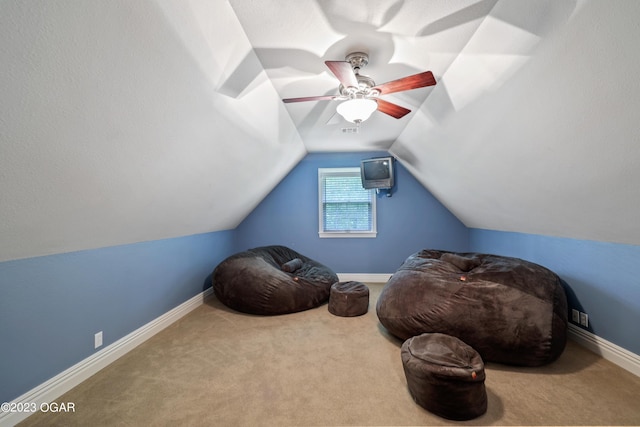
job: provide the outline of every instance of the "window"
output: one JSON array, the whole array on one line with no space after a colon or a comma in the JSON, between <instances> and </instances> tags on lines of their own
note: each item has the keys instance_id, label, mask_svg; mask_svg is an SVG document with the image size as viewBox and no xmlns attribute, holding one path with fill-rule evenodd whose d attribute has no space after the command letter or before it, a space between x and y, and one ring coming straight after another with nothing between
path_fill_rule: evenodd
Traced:
<instances>
[{"instance_id":1,"label":"window","mask_svg":"<svg viewBox=\"0 0 640 427\"><path fill-rule=\"evenodd\" d=\"M319 234L320 238L333 237L376 237L376 199L373 190L365 190L362 186L359 167L352 168L318 168L319 197Z\"/></svg>"}]
</instances>

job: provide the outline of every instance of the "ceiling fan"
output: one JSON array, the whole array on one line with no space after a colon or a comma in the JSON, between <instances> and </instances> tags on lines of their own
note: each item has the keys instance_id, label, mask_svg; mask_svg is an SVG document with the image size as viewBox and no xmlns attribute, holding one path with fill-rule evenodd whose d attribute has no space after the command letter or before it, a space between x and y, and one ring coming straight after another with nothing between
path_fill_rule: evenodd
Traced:
<instances>
[{"instance_id":1,"label":"ceiling fan","mask_svg":"<svg viewBox=\"0 0 640 427\"><path fill-rule=\"evenodd\" d=\"M431 71L423 72L378 85L368 76L359 74L360 69L368 64L368 54L361 52L355 52L347 55L344 61L324 61L327 66L340 82L339 95L316 96L282 99L286 103L332 100L342 101L337 108L337 112L347 120L357 125L369 118L373 111L377 110L397 119L404 117L410 110L396 104L383 100L379 96L423 87L435 85L436 81Z\"/></svg>"}]
</instances>

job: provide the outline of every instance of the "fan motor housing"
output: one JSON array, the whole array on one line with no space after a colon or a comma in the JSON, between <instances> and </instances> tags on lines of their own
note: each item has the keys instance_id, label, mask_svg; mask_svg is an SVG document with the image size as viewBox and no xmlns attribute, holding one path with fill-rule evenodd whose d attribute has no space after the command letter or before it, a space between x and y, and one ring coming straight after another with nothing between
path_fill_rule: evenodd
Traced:
<instances>
[{"instance_id":1,"label":"fan motor housing","mask_svg":"<svg viewBox=\"0 0 640 427\"><path fill-rule=\"evenodd\" d=\"M373 97L379 95L379 91L371 89L375 86L375 81L370 77L359 73L360 69L364 67L368 64L369 59L367 54L363 52L354 52L349 54L345 57L345 61L350 63L357 79L359 88L345 87L341 84L339 87L339 94L352 98L359 97Z\"/></svg>"}]
</instances>

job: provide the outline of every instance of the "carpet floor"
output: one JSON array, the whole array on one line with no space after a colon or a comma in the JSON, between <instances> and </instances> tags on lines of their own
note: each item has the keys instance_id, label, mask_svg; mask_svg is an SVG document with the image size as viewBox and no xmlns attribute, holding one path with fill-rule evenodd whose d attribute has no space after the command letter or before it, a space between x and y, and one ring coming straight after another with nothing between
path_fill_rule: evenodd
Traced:
<instances>
[{"instance_id":1,"label":"carpet floor","mask_svg":"<svg viewBox=\"0 0 640 427\"><path fill-rule=\"evenodd\" d=\"M635 376L570 341L561 357L554 363L539 368L523 368L487 363L485 367L488 410L483 416L466 422L453 422L434 415L415 404L407 389L400 354L401 341L389 335L375 315L375 304L383 284L368 284L371 291L369 312L362 316L348 318L331 315L325 305L300 313L278 316L256 316L239 313L225 307L214 297L175 323L59 398L56 402L74 402L75 413L36 413L22 422L21 426L380 426L483 425L640 425L640 377Z\"/></svg>"}]
</instances>

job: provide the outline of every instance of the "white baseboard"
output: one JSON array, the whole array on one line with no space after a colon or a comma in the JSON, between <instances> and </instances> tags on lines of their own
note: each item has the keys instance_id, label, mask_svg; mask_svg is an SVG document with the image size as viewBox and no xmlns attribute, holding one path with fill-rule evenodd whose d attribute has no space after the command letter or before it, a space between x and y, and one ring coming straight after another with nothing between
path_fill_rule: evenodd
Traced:
<instances>
[{"instance_id":1,"label":"white baseboard","mask_svg":"<svg viewBox=\"0 0 640 427\"><path fill-rule=\"evenodd\" d=\"M382 273L381 274L375 273L337 273L339 280L343 282L348 281L355 281L373 283L385 283L388 281L392 274Z\"/></svg>"},{"instance_id":2,"label":"white baseboard","mask_svg":"<svg viewBox=\"0 0 640 427\"><path fill-rule=\"evenodd\" d=\"M640 356L629 351L575 325L569 323L568 327L569 337L584 347L628 371L635 375L640 377Z\"/></svg>"},{"instance_id":3,"label":"white baseboard","mask_svg":"<svg viewBox=\"0 0 640 427\"><path fill-rule=\"evenodd\" d=\"M182 304L64 371L42 384L15 399L11 403L31 402L38 406L51 402L130 351L187 314L202 304L207 297L213 293L212 287L193 297ZM640 376L640 356L633 353L574 325L568 324L569 337L586 348L637 376ZM356 281L374 283L386 283L392 274L370 274L344 273L338 275L340 281ZM0 426L13 426L28 417L32 413L24 412L0 412Z\"/></svg>"},{"instance_id":4,"label":"white baseboard","mask_svg":"<svg viewBox=\"0 0 640 427\"><path fill-rule=\"evenodd\" d=\"M127 353L187 314L202 304L206 298L213 293L213 289L209 288L178 306L136 330L64 371L47 381L15 399L10 403L27 403L34 404L38 408L43 404L50 403L85 380ZM0 412L0 426L12 426L25 419L32 413L28 412Z\"/></svg>"}]
</instances>

